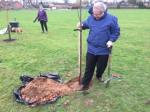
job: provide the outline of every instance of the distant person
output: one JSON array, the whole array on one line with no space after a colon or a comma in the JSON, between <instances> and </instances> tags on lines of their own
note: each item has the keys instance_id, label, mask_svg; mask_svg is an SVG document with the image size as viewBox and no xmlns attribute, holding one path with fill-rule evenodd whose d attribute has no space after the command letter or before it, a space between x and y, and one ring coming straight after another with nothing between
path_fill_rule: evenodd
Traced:
<instances>
[{"instance_id":1,"label":"distant person","mask_svg":"<svg viewBox=\"0 0 150 112\"><path fill-rule=\"evenodd\" d=\"M48 32L47 24L48 18L45 10L44 9L42 3L41 5L40 3L38 12L37 16L33 22L36 22L37 19L39 21L41 25L42 33L47 32Z\"/></svg>"},{"instance_id":2,"label":"distant person","mask_svg":"<svg viewBox=\"0 0 150 112\"><path fill-rule=\"evenodd\" d=\"M106 8L104 3L100 2L98 2L93 5L93 14L90 15L86 20L82 22L81 27L79 23L77 24L77 28L88 29L89 29L89 33L87 39L87 48L86 61L86 65L84 75L81 82L81 90L87 90L92 79L95 69L96 68L97 68L96 73L96 77L98 81L102 82L104 81L102 77L107 65L109 55L111 52L111 48L113 45L113 44L118 38L120 34L120 28L118 24L118 20L117 17L114 16L106 12L105 13Z\"/></svg>"}]
</instances>

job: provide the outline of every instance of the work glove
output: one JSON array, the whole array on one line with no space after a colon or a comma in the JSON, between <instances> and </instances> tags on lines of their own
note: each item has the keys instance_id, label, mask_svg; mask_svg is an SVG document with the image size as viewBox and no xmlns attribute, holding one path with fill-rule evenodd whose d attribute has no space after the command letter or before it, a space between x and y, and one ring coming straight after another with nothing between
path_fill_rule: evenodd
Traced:
<instances>
[{"instance_id":1,"label":"work glove","mask_svg":"<svg viewBox=\"0 0 150 112\"><path fill-rule=\"evenodd\" d=\"M112 41L108 41L106 44L108 48L112 47L113 46L113 42Z\"/></svg>"},{"instance_id":2,"label":"work glove","mask_svg":"<svg viewBox=\"0 0 150 112\"><path fill-rule=\"evenodd\" d=\"M33 21L34 24L37 20L39 18L37 17L36 17Z\"/></svg>"},{"instance_id":3,"label":"work glove","mask_svg":"<svg viewBox=\"0 0 150 112\"><path fill-rule=\"evenodd\" d=\"M80 22L78 22L76 26L78 28L76 29L81 29L83 25L82 22L80 27Z\"/></svg>"}]
</instances>

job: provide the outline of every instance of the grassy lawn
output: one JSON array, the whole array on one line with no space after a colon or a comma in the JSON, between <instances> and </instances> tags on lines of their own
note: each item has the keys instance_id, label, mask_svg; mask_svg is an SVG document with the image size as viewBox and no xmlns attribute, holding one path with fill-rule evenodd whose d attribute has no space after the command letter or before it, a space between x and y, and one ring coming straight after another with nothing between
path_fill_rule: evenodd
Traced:
<instances>
[{"instance_id":1,"label":"grassy lawn","mask_svg":"<svg viewBox=\"0 0 150 112\"><path fill-rule=\"evenodd\" d=\"M74 77L78 76L77 68L78 68L78 33L73 31L73 30L79 20L77 11L64 10L48 11L47 12L49 18L48 25L49 31L46 35L41 33L40 25L38 22L34 23L33 22L37 12L36 10L29 10L9 11L9 20L13 20L15 17L20 23L20 25L23 29L23 33L12 33L12 38L18 39L14 42L9 43L2 41L8 37L8 35L0 35L0 112L150 112L150 104L145 106L145 101L150 100L150 57L150 10L121 10L109 10L109 12L117 16L118 18L121 29L121 34L120 39L116 43L113 50L112 69L112 73L116 73L121 75L121 80L113 80L109 88L105 88L103 84L99 84L94 77L93 82L93 87L89 90L90 94L85 95L81 92L78 92L70 96L66 96L59 99L56 103L44 105L33 108L20 104L16 102L13 96L13 90L18 87L21 83L18 77L23 74L27 74L31 76L36 76L40 73L51 72L58 72L64 81L66 81ZM86 37L89 31L83 31L83 74L84 72L85 63L86 45ZM6 11L0 11L0 28L5 27L7 22L6 15ZM83 19L85 19L88 15L87 11L83 11Z\"/></svg>"}]
</instances>

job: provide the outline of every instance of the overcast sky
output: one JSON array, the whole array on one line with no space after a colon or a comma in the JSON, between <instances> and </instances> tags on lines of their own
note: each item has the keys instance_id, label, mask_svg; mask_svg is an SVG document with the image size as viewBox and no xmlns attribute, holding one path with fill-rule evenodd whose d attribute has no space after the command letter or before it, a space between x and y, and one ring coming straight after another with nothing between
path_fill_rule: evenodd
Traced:
<instances>
[{"instance_id":1,"label":"overcast sky","mask_svg":"<svg viewBox=\"0 0 150 112\"><path fill-rule=\"evenodd\" d=\"M113 1L117 2L118 1L123 1L121 0L101 0L104 1L113 2ZM64 0L51 0L51 1L64 2ZM69 0L69 2L75 2L77 0ZM90 1L91 0L89 0L89 1Z\"/></svg>"},{"instance_id":2,"label":"overcast sky","mask_svg":"<svg viewBox=\"0 0 150 112\"><path fill-rule=\"evenodd\" d=\"M64 0L52 0L55 1L60 2L64 2ZM77 0L69 0L69 2L75 2Z\"/></svg>"},{"instance_id":3,"label":"overcast sky","mask_svg":"<svg viewBox=\"0 0 150 112\"><path fill-rule=\"evenodd\" d=\"M111 2L116 1L122 1L120 0L102 0L105 1ZM64 0L50 0L53 1L60 2L64 2ZM69 0L69 2L75 2L77 0Z\"/></svg>"},{"instance_id":4,"label":"overcast sky","mask_svg":"<svg viewBox=\"0 0 150 112\"><path fill-rule=\"evenodd\" d=\"M38 0L38 3L39 2L43 2L41 1L46 2L56 2L63 3L65 1L63 0ZM114 2L115 1L116 2L123 1L121 0L101 0L101 1ZM76 0L67 0L71 3L77 2L76 1ZM12 0L15 1L24 1L22 0ZM37 0L33 0L31 1L36 2ZM9 0L9 1L10 1L11 0ZM90 1L91 0L89 0L89 1ZM93 0L93 1L94 1L95 0ZM127 0L125 0L125 1L126 1Z\"/></svg>"},{"instance_id":5,"label":"overcast sky","mask_svg":"<svg viewBox=\"0 0 150 112\"><path fill-rule=\"evenodd\" d=\"M63 0L39 0L37 1L41 2L44 1L42 2L47 1L56 2L63 3L65 1ZM77 0L67 0L72 3L76 1ZM35 1L37 0L33 0L31 1Z\"/></svg>"},{"instance_id":6,"label":"overcast sky","mask_svg":"<svg viewBox=\"0 0 150 112\"><path fill-rule=\"evenodd\" d=\"M65 1L63 0L38 0L39 2L44 1L59 2L63 3ZM111 2L116 1L122 1L120 0L102 0L105 1ZM76 0L67 0L72 3L76 2ZM32 0L35 1L37 0ZM89 1L90 1L91 0L89 0Z\"/></svg>"}]
</instances>

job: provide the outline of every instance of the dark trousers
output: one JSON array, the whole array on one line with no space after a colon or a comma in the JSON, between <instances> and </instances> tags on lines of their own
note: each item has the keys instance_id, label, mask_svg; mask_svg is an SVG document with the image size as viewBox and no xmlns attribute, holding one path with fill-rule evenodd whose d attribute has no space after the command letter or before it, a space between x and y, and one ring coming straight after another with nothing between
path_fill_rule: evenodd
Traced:
<instances>
[{"instance_id":1,"label":"dark trousers","mask_svg":"<svg viewBox=\"0 0 150 112\"><path fill-rule=\"evenodd\" d=\"M82 84L85 86L89 86L89 84L92 79L94 73L95 67L96 66L97 66L96 75L97 78L102 78L102 76L106 68L108 60L109 55L94 55L90 53L87 53L86 56L86 66L84 75L82 79Z\"/></svg>"},{"instance_id":2,"label":"dark trousers","mask_svg":"<svg viewBox=\"0 0 150 112\"><path fill-rule=\"evenodd\" d=\"M46 29L46 33L48 31L47 24L47 22L42 20L40 22L42 31L43 33ZM44 29L45 29L45 30L44 31Z\"/></svg>"}]
</instances>

